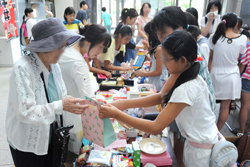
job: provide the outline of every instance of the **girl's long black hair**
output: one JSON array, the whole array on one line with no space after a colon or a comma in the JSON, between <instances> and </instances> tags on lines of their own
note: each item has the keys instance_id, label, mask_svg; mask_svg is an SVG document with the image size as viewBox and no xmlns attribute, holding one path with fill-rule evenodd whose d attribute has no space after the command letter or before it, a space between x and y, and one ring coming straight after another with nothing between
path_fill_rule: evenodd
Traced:
<instances>
[{"instance_id":1,"label":"girl's long black hair","mask_svg":"<svg viewBox=\"0 0 250 167\"><path fill-rule=\"evenodd\" d=\"M118 38L118 37L120 33L122 37L124 37L128 35L131 36L133 35L133 31L131 27L132 26L126 25L125 25L121 23L121 24L118 25L114 33L114 38Z\"/></svg>"},{"instance_id":2,"label":"girl's long black hair","mask_svg":"<svg viewBox=\"0 0 250 167\"><path fill-rule=\"evenodd\" d=\"M104 42L104 47L105 47L103 51L105 53L110 46L111 44L111 37L110 35L104 26L97 24L90 24L92 25L80 26L79 29L79 34L83 36L85 36L86 37L81 39L79 44L81 48L84 44L85 39L86 41L90 42L89 52L94 46L100 43Z\"/></svg>"},{"instance_id":3,"label":"girl's long black hair","mask_svg":"<svg viewBox=\"0 0 250 167\"><path fill-rule=\"evenodd\" d=\"M151 4L148 2L144 2L140 10L140 15L143 16L144 16L144 14L143 9L145 5L148 5L149 8L151 8Z\"/></svg>"},{"instance_id":4,"label":"girl's long black hair","mask_svg":"<svg viewBox=\"0 0 250 167\"><path fill-rule=\"evenodd\" d=\"M147 23L144 28L145 33L148 35L148 40L150 47L149 52L150 56L156 49L159 44L160 46L160 41L158 39L156 32L153 28L154 26L153 27L153 22L151 21Z\"/></svg>"},{"instance_id":5,"label":"girl's long black hair","mask_svg":"<svg viewBox=\"0 0 250 167\"><path fill-rule=\"evenodd\" d=\"M24 12L25 13L23 17L23 22L25 19L25 15L27 17L29 13L33 12L33 9L31 8L26 8Z\"/></svg>"},{"instance_id":6,"label":"girl's long black hair","mask_svg":"<svg viewBox=\"0 0 250 167\"><path fill-rule=\"evenodd\" d=\"M130 17L130 19L134 18L138 16L138 11L137 13L136 9L132 8L128 9L129 8L124 8L122 11L120 18L120 19L124 24L126 21L127 17Z\"/></svg>"},{"instance_id":7,"label":"girl's long black hair","mask_svg":"<svg viewBox=\"0 0 250 167\"><path fill-rule=\"evenodd\" d=\"M177 79L174 85L171 89L167 94L163 96L163 103L166 104L168 103L175 89L182 84L191 80L195 79L198 75L200 69L200 65L199 62L194 62L197 58L197 44L193 37L192 38L191 34L184 30L177 30L174 32L165 39L162 43L162 47L171 55L172 55L174 60L177 61L183 58L184 56L187 60L187 61L191 63L191 67L189 68L181 74L180 75Z\"/></svg>"},{"instance_id":8,"label":"girl's long black hair","mask_svg":"<svg viewBox=\"0 0 250 167\"><path fill-rule=\"evenodd\" d=\"M171 27L174 30L178 29L179 27L183 27L183 29L186 29L187 27L187 19L185 14L181 9L180 7L173 6L169 6L164 8L159 12L157 13L153 20L154 25L155 29L159 30L160 31L164 32L165 26Z\"/></svg>"},{"instance_id":9,"label":"girl's long black hair","mask_svg":"<svg viewBox=\"0 0 250 167\"><path fill-rule=\"evenodd\" d=\"M206 10L206 14L208 14L209 13L212 6L215 5L217 8L218 6L218 14L221 14L222 5L220 1L218 0L214 0L210 1L208 5ZM208 19L206 16L205 19L205 25L208 21ZM214 21L211 23L214 24Z\"/></svg>"},{"instance_id":10,"label":"girl's long black hair","mask_svg":"<svg viewBox=\"0 0 250 167\"><path fill-rule=\"evenodd\" d=\"M225 33L228 28L234 28L236 26L237 22L237 15L234 13L225 13L227 14L223 15L222 20L219 24L215 33L212 40L213 44L217 44L216 43L220 37L225 37Z\"/></svg>"}]
</instances>

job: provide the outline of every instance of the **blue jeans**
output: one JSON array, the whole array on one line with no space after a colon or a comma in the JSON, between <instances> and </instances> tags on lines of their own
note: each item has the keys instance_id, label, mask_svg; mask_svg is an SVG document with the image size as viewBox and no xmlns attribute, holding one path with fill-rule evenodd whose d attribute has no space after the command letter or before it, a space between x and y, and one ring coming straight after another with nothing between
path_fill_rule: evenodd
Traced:
<instances>
[{"instance_id":1,"label":"blue jeans","mask_svg":"<svg viewBox=\"0 0 250 167\"><path fill-rule=\"evenodd\" d=\"M246 79L242 79L242 91L248 93L250 93L250 80Z\"/></svg>"}]
</instances>

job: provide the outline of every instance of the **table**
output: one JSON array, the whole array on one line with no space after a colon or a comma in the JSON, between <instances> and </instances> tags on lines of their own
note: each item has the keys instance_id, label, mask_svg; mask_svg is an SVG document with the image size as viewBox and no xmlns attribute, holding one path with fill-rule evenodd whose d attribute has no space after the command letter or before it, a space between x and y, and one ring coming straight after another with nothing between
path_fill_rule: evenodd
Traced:
<instances>
[{"instance_id":1,"label":"table","mask_svg":"<svg viewBox=\"0 0 250 167\"><path fill-rule=\"evenodd\" d=\"M169 137L163 137L161 140L165 143L167 147L167 151L168 151L171 157L172 161L172 166L173 167L179 167L174 151ZM130 138L127 143L130 144L137 139L135 138ZM167 166L167 167L171 167L171 166Z\"/></svg>"}]
</instances>

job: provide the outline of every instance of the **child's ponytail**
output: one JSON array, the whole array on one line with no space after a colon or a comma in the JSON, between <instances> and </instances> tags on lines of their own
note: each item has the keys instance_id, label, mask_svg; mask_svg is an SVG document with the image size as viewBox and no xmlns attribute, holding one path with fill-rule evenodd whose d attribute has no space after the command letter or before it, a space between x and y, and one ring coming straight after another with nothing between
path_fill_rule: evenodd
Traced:
<instances>
[{"instance_id":1,"label":"child's ponytail","mask_svg":"<svg viewBox=\"0 0 250 167\"><path fill-rule=\"evenodd\" d=\"M236 26L237 22L237 15L234 13L226 13L222 18L222 22L219 24L215 33L212 40L213 44L217 44L216 43L220 37L225 37L225 33L228 28L234 28Z\"/></svg>"},{"instance_id":2,"label":"child's ponytail","mask_svg":"<svg viewBox=\"0 0 250 167\"><path fill-rule=\"evenodd\" d=\"M225 37L226 25L226 20L224 20L220 23L219 24L215 33L212 40L213 44L217 44L216 43L221 36Z\"/></svg>"}]
</instances>

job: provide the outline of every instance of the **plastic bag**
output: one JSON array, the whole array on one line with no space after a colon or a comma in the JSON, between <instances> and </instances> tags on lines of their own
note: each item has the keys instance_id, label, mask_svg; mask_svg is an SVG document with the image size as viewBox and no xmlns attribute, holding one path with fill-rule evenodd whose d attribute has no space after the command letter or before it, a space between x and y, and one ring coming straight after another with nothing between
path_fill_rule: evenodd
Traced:
<instances>
[{"instance_id":1,"label":"plastic bag","mask_svg":"<svg viewBox=\"0 0 250 167\"><path fill-rule=\"evenodd\" d=\"M92 150L90 153L90 155L87 162L90 163L99 163L104 164L110 166L111 166L111 156L112 156L111 152L105 151Z\"/></svg>"},{"instance_id":2,"label":"plastic bag","mask_svg":"<svg viewBox=\"0 0 250 167\"><path fill-rule=\"evenodd\" d=\"M138 86L138 91L141 92L149 92L156 93L157 91L155 85L151 84L138 84L137 88Z\"/></svg>"}]
</instances>

